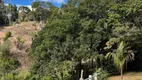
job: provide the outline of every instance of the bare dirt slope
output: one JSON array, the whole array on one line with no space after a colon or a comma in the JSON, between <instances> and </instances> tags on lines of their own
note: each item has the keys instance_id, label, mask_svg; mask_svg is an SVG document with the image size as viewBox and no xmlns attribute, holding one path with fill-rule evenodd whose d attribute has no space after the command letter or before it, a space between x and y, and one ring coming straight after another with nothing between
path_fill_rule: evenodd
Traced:
<instances>
[{"instance_id":1,"label":"bare dirt slope","mask_svg":"<svg viewBox=\"0 0 142 80\"><path fill-rule=\"evenodd\" d=\"M23 22L17 25L11 26L7 26L3 28L0 28L0 43L4 42L3 41L3 37L5 34L5 33L10 31L12 34L12 35L9 39L11 43L11 52L14 57L18 59L21 65L19 68L19 69L28 68L28 67L30 63L30 59L29 61L28 55L26 51L30 46L32 42L32 37L33 37L32 35L36 32L40 30L39 27L40 25L38 23L34 22ZM20 36L24 39L24 43L23 45L24 47L20 50L17 48L15 43L17 39L18 36Z\"/></svg>"}]
</instances>

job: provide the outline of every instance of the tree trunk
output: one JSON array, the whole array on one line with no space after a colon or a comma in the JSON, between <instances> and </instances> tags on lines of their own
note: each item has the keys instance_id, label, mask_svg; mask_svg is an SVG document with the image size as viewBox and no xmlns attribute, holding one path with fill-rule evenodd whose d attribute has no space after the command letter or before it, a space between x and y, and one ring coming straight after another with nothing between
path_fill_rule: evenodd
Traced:
<instances>
[{"instance_id":1,"label":"tree trunk","mask_svg":"<svg viewBox=\"0 0 142 80\"><path fill-rule=\"evenodd\" d=\"M92 70L94 67L94 62L92 58Z\"/></svg>"},{"instance_id":2,"label":"tree trunk","mask_svg":"<svg viewBox=\"0 0 142 80\"><path fill-rule=\"evenodd\" d=\"M123 80L123 68L121 68L121 80Z\"/></svg>"},{"instance_id":3,"label":"tree trunk","mask_svg":"<svg viewBox=\"0 0 142 80\"><path fill-rule=\"evenodd\" d=\"M62 80L64 80L63 71L61 74Z\"/></svg>"}]
</instances>

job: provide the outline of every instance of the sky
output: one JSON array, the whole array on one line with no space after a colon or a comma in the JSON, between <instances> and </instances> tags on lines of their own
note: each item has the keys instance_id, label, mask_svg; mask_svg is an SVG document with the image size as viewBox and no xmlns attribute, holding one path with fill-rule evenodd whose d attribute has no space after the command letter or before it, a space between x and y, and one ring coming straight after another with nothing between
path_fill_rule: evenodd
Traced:
<instances>
[{"instance_id":1,"label":"sky","mask_svg":"<svg viewBox=\"0 0 142 80\"><path fill-rule=\"evenodd\" d=\"M17 7L22 6L26 6L30 8L32 7L30 6L32 2L33 1L37 1L37 0L4 0L4 3L7 4L10 2L11 3L14 5L17 5ZM58 7L60 7L62 3L66 3L67 0L38 0L39 1L48 1L54 3L52 4Z\"/></svg>"}]
</instances>

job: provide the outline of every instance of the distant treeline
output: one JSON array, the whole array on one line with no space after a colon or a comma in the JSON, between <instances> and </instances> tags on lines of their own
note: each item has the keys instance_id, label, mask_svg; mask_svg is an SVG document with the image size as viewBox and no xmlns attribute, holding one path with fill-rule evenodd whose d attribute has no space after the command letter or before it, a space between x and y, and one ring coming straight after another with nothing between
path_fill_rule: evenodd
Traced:
<instances>
[{"instance_id":1,"label":"distant treeline","mask_svg":"<svg viewBox=\"0 0 142 80\"><path fill-rule=\"evenodd\" d=\"M47 18L49 18L53 10L54 9L58 7L56 7L49 2L43 2L45 1L39 2L32 2L31 7L32 5L32 9L28 8L30 7L24 6L20 6L18 9L16 5L8 4L9 5L4 5L3 1L1 1L0 4L0 14L1 12L0 17L0 25L12 25L14 21L15 22L18 23L24 21L42 21L46 22Z\"/></svg>"}]
</instances>

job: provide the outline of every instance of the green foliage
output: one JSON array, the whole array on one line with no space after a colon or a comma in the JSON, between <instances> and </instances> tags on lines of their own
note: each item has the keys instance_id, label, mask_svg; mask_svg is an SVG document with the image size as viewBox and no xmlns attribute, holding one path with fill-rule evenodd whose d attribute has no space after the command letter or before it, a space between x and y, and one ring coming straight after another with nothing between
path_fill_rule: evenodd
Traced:
<instances>
[{"instance_id":1,"label":"green foliage","mask_svg":"<svg viewBox=\"0 0 142 80\"><path fill-rule=\"evenodd\" d=\"M19 21L24 21L28 20L28 15L31 11L28 7L24 6L20 6L18 9L19 14L17 15L20 17L17 17L21 20Z\"/></svg>"},{"instance_id":2,"label":"green foliage","mask_svg":"<svg viewBox=\"0 0 142 80\"><path fill-rule=\"evenodd\" d=\"M4 41L7 41L10 36L11 38L12 33L9 31L10 32L6 32L3 38Z\"/></svg>"},{"instance_id":3,"label":"green foliage","mask_svg":"<svg viewBox=\"0 0 142 80\"><path fill-rule=\"evenodd\" d=\"M92 19L85 17L87 18L81 18L78 16L76 16L80 14L78 14L74 3L69 3L67 6L71 8L71 10L67 11L64 12L64 14L60 13L54 13L58 15L53 15L52 17L45 28L41 31L39 33L33 42L32 46L32 50L33 52L31 54L32 57L35 61L33 66L34 66L32 70L37 72L33 72L33 73L37 73L41 75L49 75L60 79L66 77L62 77L60 78L61 75L66 75L64 74L72 75L71 72L72 70L73 72L73 68L69 68L65 70L67 72L63 73L62 71L62 67L57 66L54 64L58 64L59 65L67 61L74 63L75 64L69 65L64 65L66 69L66 67L72 67L73 65L77 66L80 62L80 61L84 60L93 59L96 54L98 53L97 50L98 44L99 44L103 34L106 35L103 33L101 33L102 28L98 26L96 22ZM52 68L59 68L58 74L55 74L56 70L50 68L52 64ZM50 74L53 72L54 72L54 74ZM81 75L77 75L78 77ZM71 7L69 6L70 4L71 6ZM70 76L67 77L70 78Z\"/></svg>"},{"instance_id":4,"label":"green foliage","mask_svg":"<svg viewBox=\"0 0 142 80\"><path fill-rule=\"evenodd\" d=\"M38 3L40 2L33 2L32 4L32 8L38 8L40 4Z\"/></svg>"},{"instance_id":5,"label":"green foliage","mask_svg":"<svg viewBox=\"0 0 142 80\"><path fill-rule=\"evenodd\" d=\"M4 24L9 22L5 21L8 20L5 14L6 14L5 11L6 11L5 8L3 1L1 2L0 3L0 25L4 25Z\"/></svg>"},{"instance_id":6,"label":"green foliage","mask_svg":"<svg viewBox=\"0 0 142 80\"><path fill-rule=\"evenodd\" d=\"M95 73L97 73L98 80L108 80L109 73L102 69L103 68L99 68L95 70L97 71ZM94 75L96 74L92 74Z\"/></svg>"},{"instance_id":7,"label":"green foliage","mask_svg":"<svg viewBox=\"0 0 142 80\"><path fill-rule=\"evenodd\" d=\"M32 20L39 21L44 21L44 23L47 19L48 18L51 16L53 10L56 8L52 3L44 1L37 1L36 3L36 1L32 3L32 7L33 11L32 11L28 14L28 18Z\"/></svg>"},{"instance_id":8,"label":"green foliage","mask_svg":"<svg viewBox=\"0 0 142 80\"><path fill-rule=\"evenodd\" d=\"M8 4L8 6L6 6L6 14L11 13L12 17L11 15L11 21L16 21L16 20L18 17L18 13L17 6L16 5ZM9 23L10 23L10 22L9 21Z\"/></svg>"},{"instance_id":9,"label":"green foliage","mask_svg":"<svg viewBox=\"0 0 142 80\"><path fill-rule=\"evenodd\" d=\"M126 66L123 65L125 64L131 59L133 59L134 54L135 50L139 52L135 52L142 57L140 52L142 47L141 42L142 39L139 37L142 33L141 32L141 14L140 16L141 10L141 4L140 4L142 1L138 0L130 0L117 2L113 0L84 0L80 1L68 0L68 3L62 5L61 9L54 8L51 12L51 14L49 18L48 16L46 27L43 28L37 35L33 41L32 45L31 46L31 51L30 55L33 60L33 66L31 70L32 74L35 74L39 76L51 76L52 78L56 78L60 79L65 78L65 75L70 78L70 75L74 77L75 74L76 79L78 79L80 75L78 74L81 69L85 67L85 68L87 72L91 68L101 67L107 64L111 64L113 60L114 65L122 72L122 68ZM95 62L95 67L93 64L91 67L87 61L91 59L96 61L91 63L94 64ZM108 59L107 63L106 61L105 63L104 58L105 54L108 57L112 56L112 59ZM40 7L37 11L38 16L42 14L43 13L40 13L41 10ZM135 5L130 3L132 2L140 5ZM139 60L141 60L139 56L135 57ZM65 70L65 74L62 70L63 67ZM70 65L65 62L70 62L71 64ZM122 43L126 41L125 45ZM72 67L69 69L65 67L67 67ZM114 67L112 64L110 67ZM89 67L86 68L86 66L89 66ZM59 65L63 65L62 67ZM138 47L139 49L135 48ZM77 73L72 73L75 72Z\"/></svg>"},{"instance_id":10,"label":"green foliage","mask_svg":"<svg viewBox=\"0 0 142 80\"><path fill-rule=\"evenodd\" d=\"M13 74L8 74L0 78L0 80L16 80L16 79Z\"/></svg>"},{"instance_id":11,"label":"green foliage","mask_svg":"<svg viewBox=\"0 0 142 80\"><path fill-rule=\"evenodd\" d=\"M12 33L9 31L10 32L6 32L5 36L10 37L11 37Z\"/></svg>"},{"instance_id":12,"label":"green foliage","mask_svg":"<svg viewBox=\"0 0 142 80\"><path fill-rule=\"evenodd\" d=\"M115 53L111 53L111 52L106 55L106 58L110 58L111 56L112 55L114 63L114 64L118 69L118 70L122 69L126 60L125 61L126 57L125 59L123 48L124 50L124 46L123 42L121 42Z\"/></svg>"},{"instance_id":13,"label":"green foliage","mask_svg":"<svg viewBox=\"0 0 142 80\"><path fill-rule=\"evenodd\" d=\"M15 41L16 47L19 49L21 49L25 46L23 45L25 41L24 40L21 36L18 36L16 42Z\"/></svg>"},{"instance_id":14,"label":"green foliage","mask_svg":"<svg viewBox=\"0 0 142 80\"><path fill-rule=\"evenodd\" d=\"M10 52L9 43L7 40L6 42L0 45L0 76L2 76L13 71L17 68L19 64L17 60L12 57L11 56Z\"/></svg>"},{"instance_id":15,"label":"green foliage","mask_svg":"<svg viewBox=\"0 0 142 80\"><path fill-rule=\"evenodd\" d=\"M15 22L18 17L18 13L17 8L15 5L10 4L9 3L6 7L3 2L1 3L0 4L0 25L6 25L11 24L14 20ZM12 14L11 19L8 19L8 16L7 16L10 12L11 16Z\"/></svg>"},{"instance_id":16,"label":"green foliage","mask_svg":"<svg viewBox=\"0 0 142 80\"><path fill-rule=\"evenodd\" d=\"M9 37L5 36L3 37L3 41L7 41Z\"/></svg>"},{"instance_id":17,"label":"green foliage","mask_svg":"<svg viewBox=\"0 0 142 80\"><path fill-rule=\"evenodd\" d=\"M30 79L30 73L26 70L21 70L23 71L19 70L21 71L17 71L10 73L6 74L0 78L0 80L32 80L34 79Z\"/></svg>"},{"instance_id":18,"label":"green foliage","mask_svg":"<svg viewBox=\"0 0 142 80\"><path fill-rule=\"evenodd\" d=\"M116 51L107 53L106 58L108 58L112 57L114 65L120 72L121 73L121 77L122 79L120 80L123 80L123 76L122 78L124 65L127 61L132 60L134 60L134 55L131 51L131 53L125 53L124 55L124 43L122 42L118 45L118 49L117 47Z\"/></svg>"}]
</instances>

